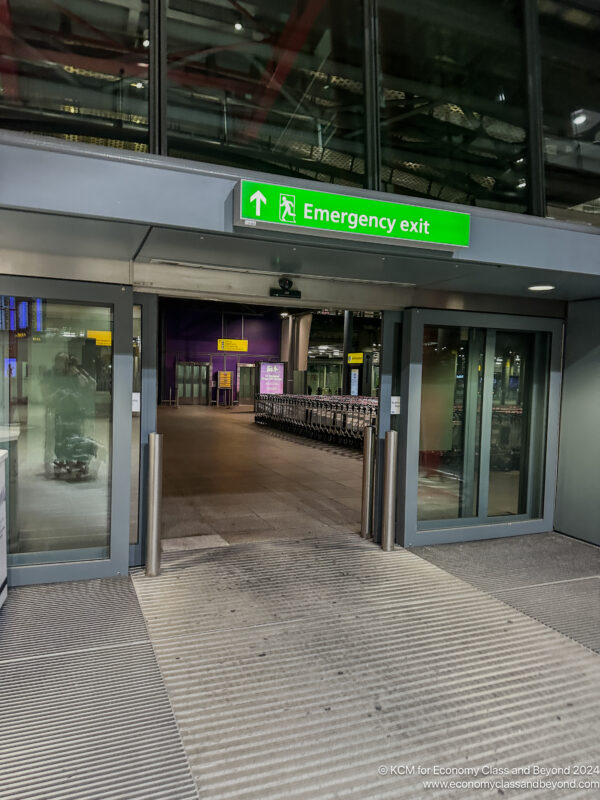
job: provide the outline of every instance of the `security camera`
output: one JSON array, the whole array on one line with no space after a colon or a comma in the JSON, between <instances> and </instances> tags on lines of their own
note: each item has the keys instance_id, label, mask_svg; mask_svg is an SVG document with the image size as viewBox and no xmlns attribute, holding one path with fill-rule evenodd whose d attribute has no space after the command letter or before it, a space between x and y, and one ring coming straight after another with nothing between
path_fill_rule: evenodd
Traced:
<instances>
[{"instance_id":1,"label":"security camera","mask_svg":"<svg viewBox=\"0 0 600 800\"><path fill-rule=\"evenodd\" d=\"M289 291L292 287L293 286L293 282L290 278L286 277L281 277L278 281L280 288L285 291Z\"/></svg>"}]
</instances>

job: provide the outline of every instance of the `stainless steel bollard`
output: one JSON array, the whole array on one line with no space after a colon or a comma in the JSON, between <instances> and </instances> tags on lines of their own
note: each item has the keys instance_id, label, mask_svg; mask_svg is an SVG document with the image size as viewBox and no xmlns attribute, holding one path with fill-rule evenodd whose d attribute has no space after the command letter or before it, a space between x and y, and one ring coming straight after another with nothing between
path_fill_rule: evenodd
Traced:
<instances>
[{"instance_id":1,"label":"stainless steel bollard","mask_svg":"<svg viewBox=\"0 0 600 800\"><path fill-rule=\"evenodd\" d=\"M390 551L394 550L395 538L397 472L398 433L392 430L386 431L385 442L383 488L382 531L382 539L381 546L384 551Z\"/></svg>"},{"instance_id":2,"label":"stainless steel bollard","mask_svg":"<svg viewBox=\"0 0 600 800\"><path fill-rule=\"evenodd\" d=\"M161 516L162 494L162 434L150 433L148 445L148 484L147 531L146 564L146 576L154 577L160 574L161 548Z\"/></svg>"},{"instance_id":3,"label":"stainless steel bollard","mask_svg":"<svg viewBox=\"0 0 600 800\"><path fill-rule=\"evenodd\" d=\"M375 428L371 426L365 426L363 430L363 468L362 491L361 534L362 538L371 538L372 534L373 496Z\"/></svg>"}]
</instances>

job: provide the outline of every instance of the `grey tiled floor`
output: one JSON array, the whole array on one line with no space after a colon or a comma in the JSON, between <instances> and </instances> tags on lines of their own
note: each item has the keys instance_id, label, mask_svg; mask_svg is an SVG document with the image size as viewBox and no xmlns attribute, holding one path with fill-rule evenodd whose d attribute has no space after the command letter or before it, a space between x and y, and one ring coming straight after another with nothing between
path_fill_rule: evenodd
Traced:
<instances>
[{"instance_id":1,"label":"grey tiled floor","mask_svg":"<svg viewBox=\"0 0 600 800\"><path fill-rule=\"evenodd\" d=\"M557 533L548 533L491 540L413 548L413 552L450 573L487 592L600 654L600 548Z\"/></svg>"},{"instance_id":2,"label":"grey tiled floor","mask_svg":"<svg viewBox=\"0 0 600 800\"><path fill-rule=\"evenodd\" d=\"M306 441L255 425L253 412L245 409L220 409L192 406L177 409L165 408L159 410L159 429L164 436L163 537L168 538L217 534L230 543L235 543L346 532L359 532L362 461L360 453Z\"/></svg>"}]
</instances>

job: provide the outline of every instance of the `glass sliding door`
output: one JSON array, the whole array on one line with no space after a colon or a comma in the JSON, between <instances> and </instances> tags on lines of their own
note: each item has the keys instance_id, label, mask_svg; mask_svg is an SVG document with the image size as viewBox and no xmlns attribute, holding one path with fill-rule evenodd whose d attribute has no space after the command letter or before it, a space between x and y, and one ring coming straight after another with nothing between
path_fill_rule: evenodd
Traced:
<instances>
[{"instance_id":1,"label":"glass sliding door","mask_svg":"<svg viewBox=\"0 0 600 800\"><path fill-rule=\"evenodd\" d=\"M419 520L446 519L475 516L477 512L479 461L479 446L478 435L481 425L482 372L483 356L483 331L456 327L425 326L424 333L420 428L418 515Z\"/></svg>"},{"instance_id":2,"label":"glass sliding door","mask_svg":"<svg viewBox=\"0 0 600 800\"><path fill-rule=\"evenodd\" d=\"M545 433L547 405L545 392L548 355L548 335L529 332L496 331L493 345L493 378L491 382L491 417L488 496L488 517L528 514L532 516L540 516L539 466L544 462L543 439Z\"/></svg>"},{"instance_id":3,"label":"glass sliding door","mask_svg":"<svg viewBox=\"0 0 600 800\"><path fill-rule=\"evenodd\" d=\"M113 396L113 309L111 305L96 305L23 296L11 297L3 296L0 300L0 348L2 352L2 429L0 446L9 449L9 522L8 565L28 565L110 558Z\"/></svg>"},{"instance_id":4,"label":"glass sliding door","mask_svg":"<svg viewBox=\"0 0 600 800\"><path fill-rule=\"evenodd\" d=\"M179 404L201 404L206 405L208 401L208 364L197 362L179 362L176 363L176 381Z\"/></svg>"},{"instance_id":5,"label":"glass sliding door","mask_svg":"<svg viewBox=\"0 0 600 800\"><path fill-rule=\"evenodd\" d=\"M448 526L486 524L500 520L537 518L542 516L550 359L550 334L545 332L509 330L474 327L423 325L417 504L417 524L420 529L427 530Z\"/></svg>"}]
</instances>

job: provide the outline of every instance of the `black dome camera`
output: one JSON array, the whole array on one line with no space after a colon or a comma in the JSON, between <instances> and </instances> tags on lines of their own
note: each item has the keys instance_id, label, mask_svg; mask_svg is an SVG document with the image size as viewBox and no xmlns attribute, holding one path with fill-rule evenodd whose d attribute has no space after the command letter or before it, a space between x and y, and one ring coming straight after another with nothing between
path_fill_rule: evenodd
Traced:
<instances>
[{"instance_id":1,"label":"black dome camera","mask_svg":"<svg viewBox=\"0 0 600 800\"><path fill-rule=\"evenodd\" d=\"M289 291L292 287L293 286L293 282L290 278L286 277L281 277L278 281L280 288L285 291Z\"/></svg>"}]
</instances>

